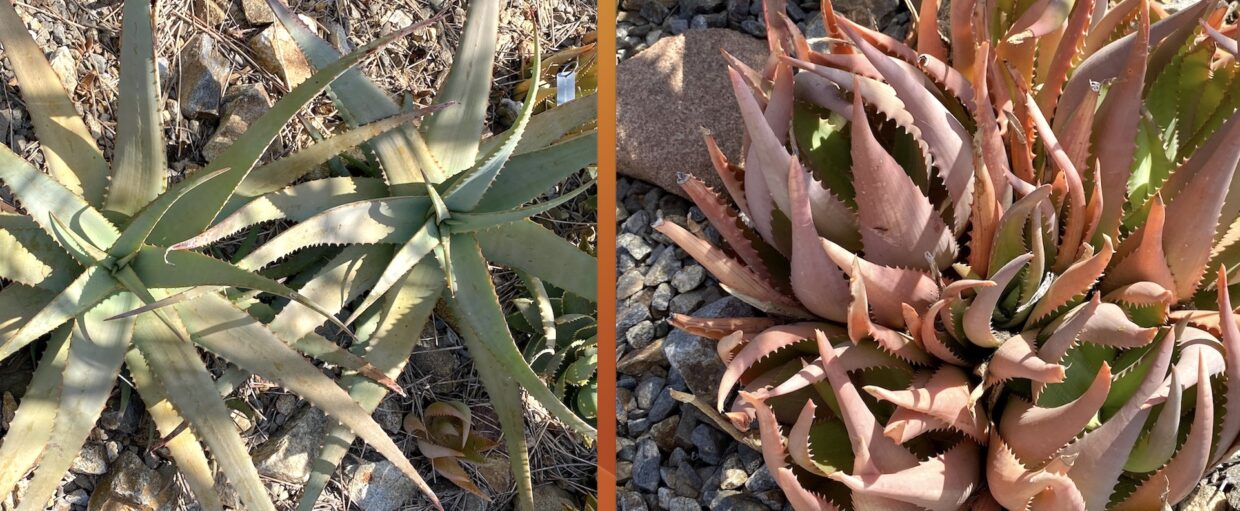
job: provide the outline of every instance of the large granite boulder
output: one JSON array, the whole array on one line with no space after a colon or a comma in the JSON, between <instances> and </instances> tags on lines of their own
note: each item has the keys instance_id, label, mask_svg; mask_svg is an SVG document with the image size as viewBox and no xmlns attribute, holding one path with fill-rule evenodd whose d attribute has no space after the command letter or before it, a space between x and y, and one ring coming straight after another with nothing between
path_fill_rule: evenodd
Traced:
<instances>
[{"instance_id":1,"label":"large granite boulder","mask_svg":"<svg viewBox=\"0 0 1240 511\"><path fill-rule=\"evenodd\" d=\"M722 192L721 184L712 167L702 134L702 127L712 132L723 151L731 159L738 160L743 133L743 124L727 78L727 65L720 52L721 48L756 69L765 63L768 53L766 43L738 32L725 29L702 29L663 39L644 51L620 64L617 71L617 168L620 173L655 184L672 192L683 195L676 183L676 173L685 172L698 176Z\"/></svg>"}]
</instances>

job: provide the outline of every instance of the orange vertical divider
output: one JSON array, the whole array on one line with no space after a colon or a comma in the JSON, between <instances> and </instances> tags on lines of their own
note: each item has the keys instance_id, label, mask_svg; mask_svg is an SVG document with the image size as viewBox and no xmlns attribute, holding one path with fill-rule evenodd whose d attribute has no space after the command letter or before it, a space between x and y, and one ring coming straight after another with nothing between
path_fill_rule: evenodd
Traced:
<instances>
[{"instance_id":1,"label":"orange vertical divider","mask_svg":"<svg viewBox=\"0 0 1240 511\"><path fill-rule=\"evenodd\" d=\"M616 469L616 422L609 417L615 411L616 379L616 291L616 158L616 34L617 0L602 0L598 5L599 26L598 33L599 76L598 99L598 143L597 156L599 177L598 184L598 319L599 331L598 398L599 402L598 423L598 469L597 476L599 511L613 511L617 508Z\"/></svg>"}]
</instances>

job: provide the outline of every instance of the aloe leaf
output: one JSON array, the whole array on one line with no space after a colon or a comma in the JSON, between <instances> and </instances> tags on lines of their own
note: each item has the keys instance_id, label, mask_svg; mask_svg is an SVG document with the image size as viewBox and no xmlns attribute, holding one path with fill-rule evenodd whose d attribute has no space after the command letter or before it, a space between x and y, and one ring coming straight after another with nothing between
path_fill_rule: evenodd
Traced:
<instances>
[{"instance_id":1,"label":"aloe leaf","mask_svg":"<svg viewBox=\"0 0 1240 511\"><path fill-rule=\"evenodd\" d=\"M524 271L572 294L595 301L597 296L596 259L549 230L529 220L521 220L492 229L474 233L487 259L497 264Z\"/></svg>"},{"instance_id":2,"label":"aloe leaf","mask_svg":"<svg viewBox=\"0 0 1240 511\"><path fill-rule=\"evenodd\" d=\"M178 209L176 214L166 218L162 212L143 213L134 219L129 229L150 229L149 238L157 245L173 242L202 231L216 218L219 212L284 125L305 105L341 74L394 41L408 35L413 30L405 29L380 38L318 71L283 97L267 112L252 124L238 142L230 146L203 171L209 173L221 169L228 169L223 175L192 190L179 199L195 206Z\"/></svg>"},{"instance_id":3,"label":"aloe leaf","mask_svg":"<svg viewBox=\"0 0 1240 511\"><path fill-rule=\"evenodd\" d=\"M131 307L138 301L132 294L120 292L83 314L73 327L69 342L69 351L63 375L62 387L55 417L50 426L51 440L40 459L33 478L24 492L18 511L41 511L54 495L63 475L67 472L93 429L107 402L120 371L133 329L133 320L108 322L103 319ZM43 396L30 395L36 399Z\"/></svg>"},{"instance_id":4,"label":"aloe leaf","mask_svg":"<svg viewBox=\"0 0 1240 511\"><path fill-rule=\"evenodd\" d=\"M562 138L583 127L591 124L597 118L597 94L591 94L560 105L532 116L513 154L514 158L521 155L542 150L561 141ZM489 137L480 143L479 153L488 154L504 141L499 137Z\"/></svg>"},{"instance_id":5,"label":"aloe leaf","mask_svg":"<svg viewBox=\"0 0 1240 511\"><path fill-rule=\"evenodd\" d=\"M184 478L199 506L206 511L223 511L223 506L215 489L214 472L197 437L191 430L178 430L185 421L169 400L163 388L157 384L145 359L138 349L130 349L125 356L125 363L133 382L162 437L168 439L163 445L169 450L178 469Z\"/></svg>"},{"instance_id":6,"label":"aloe leaf","mask_svg":"<svg viewBox=\"0 0 1240 511\"><path fill-rule=\"evenodd\" d=\"M480 159L477 164L464 171L462 177L456 181L452 185L444 194L446 204L452 211L465 211L473 209L491 186L494 180L513 153L524 132L536 102L537 82L530 88L516 123L500 136L503 140L497 147ZM535 38L533 62L531 68L535 70L540 68L540 48ZM489 2L477 2L471 6L471 12L476 4ZM431 131L429 136L434 137L436 133ZM472 150L477 153L477 143ZM452 80L451 74L447 80ZM489 88L489 82L484 86Z\"/></svg>"},{"instance_id":7,"label":"aloe leaf","mask_svg":"<svg viewBox=\"0 0 1240 511\"><path fill-rule=\"evenodd\" d=\"M537 310L537 317L542 328L542 335L546 342L547 349L555 349L557 337L556 319L550 298L542 281L524 271L517 271L516 273L523 283L524 287L529 291Z\"/></svg>"},{"instance_id":8,"label":"aloe leaf","mask_svg":"<svg viewBox=\"0 0 1240 511\"><path fill-rule=\"evenodd\" d=\"M486 341L470 328L459 329L461 337L473 360L476 370L486 389L498 417L505 441L512 473L517 486L517 510L526 511L534 509L528 444L525 437L524 418L520 389L513 377L511 368L498 360L486 347Z\"/></svg>"},{"instance_id":9,"label":"aloe leaf","mask_svg":"<svg viewBox=\"0 0 1240 511\"><path fill-rule=\"evenodd\" d=\"M22 284L52 290L62 289L72 281L76 271L80 268L74 260L30 218L24 215L8 214L0 214L0 254L4 254L0 259L0 277Z\"/></svg>"},{"instance_id":10,"label":"aloe leaf","mask_svg":"<svg viewBox=\"0 0 1240 511\"><path fill-rule=\"evenodd\" d=\"M306 356L359 374L383 386L389 391L405 396L404 390L391 378L385 375L364 358L352 353L320 335L312 332L291 345L297 352Z\"/></svg>"},{"instance_id":11,"label":"aloe leaf","mask_svg":"<svg viewBox=\"0 0 1240 511\"><path fill-rule=\"evenodd\" d=\"M22 325L18 331L0 345L0 360L6 359L14 353L28 345L36 339L60 326L72 318L89 310L112 295L119 287L118 283L105 271L99 267L93 267L88 269Z\"/></svg>"},{"instance_id":12,"label":"aloe leaf","mask_svg":"<svg viewBox=\"0 0 1240 511\"><path fill-rule=\"evenodd\" d=\"M312 170L316 166L344 152L378 136L400 128L410 126L414 120L428 113L443 108L436 106L382 119L359 127L316 143L309 147L273 162L255 168L240 185L234 198L222 211L221 215L230 214L238 205L233 205L239 199L253 198L283 188Z\"/></svg>"},{"instance_id":13,"label":"aloe leaf","mask_svg":"<svg viewBox=\"0 0 1240 511\"><path fill-rule=\"evenodd\" d=\"M470 2L463 31L448 76L435 98L435 104L454 102L457 106L433 115L422 125L429 151L440 163L448 177L474 166L478 152L492 80L492 69L494 64L498 32L499 13L502 2L498 0L479 0ZM536 49L534 70L538 69L538 50Z\"/></svg>"},{"instance_id":14,"label":"aloe leaf","mask_svg":"<svg viewBox=\"0 0 1240 511\"><path fill-rule=\"evenodd\" d=\"M24 398L20 403L0 445L0 500L6 500L18 482L33 467L51 439L52 430L48 426L54 418L61 393L63 372L67 362L71 325L66 325L51 336L48 347L38 365ZM7 292L11 287L0 292Z\"/></svg>"},{"instance_id":15,"label":"aloe leaf","mask_svg":"<svg viewBox=\"0 0 1240 511\"><path fill-rule=\"evenodd\" d=\"M183 319L194 334L194 341L208 350L251 372L269 380L297 394L350 428L393 464L407 477L438 507L438 499L399 449L366 411L352 401L344 391L257 321L219 295L207 295L191 304L184 304L177 307Z\"/></svg>"},{"instance_id":16,"label":"aloe leaf","mask_svg":"<svg viewBox=\"0 0 1240 511\"><path fill-rule=\"evenodd\" d=\"M290 228L268 242L238 263L240 267L250 269L261 268L296 251L313 246L351 244L401 243L410 239L424 223L429 206L425 197L394 197L352 203L330 209ZM184 247L178 244L173 246L174 251Z\"/></svg>"},{"instance_id":17,"label":"aloe leaf","mask_svg":"<svg viewBox=\"0 0 1240 511\"><path fill-rule=\"evenodd\" d=\"M337 313L353 300L374 286L386 264L391 260L392 247L385 245L352 245L344 249L321 268L298 292L312 302L318 304L327 311ZM297 341L314 332L317 327L323 323L322 315L300 303L294 302L284 307L268 325L272 332L287 342Z\"/></svg>"},{"instance_id":18,"label":"aloe leaf","mask_svg":"<svg viewBox=\"0 0 1240 511\"><path fill-rule=\"evenodd\" d=\"M149 247L139 251L130 266L146 286L153 288L183 288L221 286L257 290L290 299L310 308L344 329L344 325L338 322L331 312L311 302L295 291L280 283L252 272L239 268L228 263L196 252L180 251L169 252L159 248Z\"/></svg>"},{"instance_id":19,"label":"aloe leaf","mask_svg":"<svg viewBox=\"0 0 1240 511\"><path fill-rule=\"evenodd\" d=\"M596 435L595 429L577 416L560 401L525 362L508 328L479 243L470 235L455 235L451 238L453 267L457 277L457 291L455 296L444 295L445 301L459 320L459 325L481 339L484 347L505 369L508 374L557 418L586 438L593 439ZM558 257L543 255L558 263Z\"/></svg>"},{"instance_id":20,"label":"aloe leaf","mask_svg":"<svg viewBox=\"0 0 1240 511\"><path fill-rule=\"evenodd\" d=\"M397 250L363 302L359 305L344 323L351 324L366 310L375 303L415 265L429 255L440 242L440 232L434 223L427 222L412 238Z\"/></svg>"},{"instance_id":21,"label":"aloe leaf","mask_svg":"<svg viewBox=\"0 0 1240 511\"><path fill-rule=\"evenodd\" d=\"M123 9L120 56L120 93L116 109L118 119L116 145L105 209L129 217L152 201L166 188L166 161L163 131L159 109L160 99L153 38L155 29L152 17L154 4L146 0L125 0Z\"/></svg>"},{"instance_id":22,"label":"aloe leaf","mask_svg":"<svg viewBox=\"0 0 1240 511\"><path fill-rule=\"evenodd\" d=\"M371 140L369 144L377 154L389 183L395 185L426 181L432 183L441 182L447 177L433 157L422 134L413 126L406 125ZM401 107L380 88L355 69L342 74L328 90L334 102L348 123L354 127L400 113ZM290 12L280 0L268 0L268 4L313 66L323 68L338 58L340 53ZM430 19L416 25L423 26L436 20Z\"/></svg>"},{"instance_id":23,"label":"aloe leaf","mask_svg":"<svg viewBox=\"0 0 1240 511\"><path fill-rule=\"evenodd\" d=\"M203 391L214 388L214 384L197 351L191 345L176 338L176 334L153 316L140 316L135 320L134 342L149 365L156 384L166 392L170 403L180 412L195 435L209 447L220 468L232 483L246 508L267 511L275 510L249 455L244 442L237 431L228 409L216 393Z\"/></svg>"},{"instance_id":24,"label":"aloe leaf","mask_svg":"<svg viewBox=\"0 0 1240 511\"><path fill-rule=\"evenodd\" d=\"M224 211L228 215L204 232L177 245L182 248L191 249L206 246L254 225L278 220L301 221L332 208L354 202L388 196L388 185L381 180L372 178L342 177L311 180L260 196L232 211Z\"/></svg>"},{"instance_id":25,"label":"aloe leaf","mask_svg":"<svg viewBox=\"0 0 1240 511\"><path fill-rule=\"evenodd\" d=\"M11 0L4 0L0 5L0 41L19 84L53 179L92 206L101 206L108 179L108 165L62 85L61 81L44 56L43 52L33 40L14 8Z\"/></svg>"},{"instance_id":26,"label":"aloe leaf","mask_svg":"<svg viewBox=\"0 0 1240 511\"><path fill-rule=\"evenodd\" d=\"M514 155L505 165L474 209L480 211L498 211L513 208L534 200L549 189L584 168L597 162L597 132L592 131L535 151ZM529 132L529 126L522 140L528 138Z\"/></svg>"},{"instance_id":27,"label":"aloe leaf","mask_svg":"<svg viewBox=\"0 0 1240 511\"><path fill-rule=\"evenodd\" d=\"M585 184L571 191L553 199L522 208L499 211L471 213L456 213L443 224L453 232L461 233L477 231L492 228L534 216L548 211L568 202L577 196L593 187L595 180L591 180Z\"/></svg>"},{"instance_id":28,"label":"aloe leaf","mask_svg":"<svg viewBox=\"0 0 1240 511\"><path fill-rule=\"evenodd\" d=\"M405 276L394 292L388 293L382 310L375 318L378 326L364 346L367 356L377 368L394 379L403 369L414 346L419 342L423 328L443 289L444 276L435 262L427 259L416 265ZM355 437L351 430L337 423L330 425L324 444L312 466L312 471L298 506L298 511L312 511L316 501L347 452ZM358 375L347 375L340 380L352 399L369 412L373 412L387 393L386 389Z\"/></svg>"},{"instance_id":29,"label":"aloe leaf","mask_svg":"<svg viewBox=\"0 0 1240 511\"><path fill-rule=\"evenodd\" d=\"M70 256L83 266L89 266L97 264L107 258L107 254L89 242L77 236L69 226L53 213L50 215L54 239Z\"/></svg>"},{"instance_id":30,"label":"aloe leaf","mask_svg":"<svg viewBox=\"0 0 1240 511\"><path fill-rule=\"evenodd\" d=\"M0 290L0 345L4 344L14 335L35 315L56 297L59 292L14 283L10 283Z\"/></svg>"},{"instance_id":31,"label":"aloe leaf","mask_svg":"<svg viewBox=\"0 0 1240 511\"><path fill-rule=\"evenodd\" d=\"M68 221L76 235L89 241L97 247L110 247L119 236L117 228L82 198L47 175L40 172L9 149L7 145L0 145L0 179L19 200L29 216L50 235L55 236L51 216L55 214Z\"/></svg>"}]
</instances>

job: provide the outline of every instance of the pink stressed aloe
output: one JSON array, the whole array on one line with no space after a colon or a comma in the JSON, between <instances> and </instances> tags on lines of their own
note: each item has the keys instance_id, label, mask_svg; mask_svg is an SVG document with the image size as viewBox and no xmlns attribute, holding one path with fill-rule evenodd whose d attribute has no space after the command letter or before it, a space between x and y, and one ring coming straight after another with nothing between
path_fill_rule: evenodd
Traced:
<instances>
[{"instance_id":1,"label":"pink stressed aloe","mask_svg":"<svg viewBox=\"0 0 1240 511\"><path fill-rule=\"evenodd\" d=\"M771 57L762 70L751 69L728 55L728 73L746 128L744 150L730 161L707 135L708 148L726 189L717 191L686 175L681 185L722 236L719 247L668 221L655 226L714 274L727 291L767 314L750 318L672 318L677 327L716 340L726 371L712 402L742 432L757 428L766 464L797 510L1155 509L1184 500L1207 471L1240 449L1240 415L1227 405L1240 401L1240 332L1227 286L1240 263L1240 186L1232 187L1240 156L1240 66L1237 62L1237 28L1224 5L1206 0L1172 13L1143 0L1104 5L1098 0L960 0L947 8L947 38L938 30L938 2L925 0L907 42L855 24L822 5L827 38L808 41L785 16L782 0L765 0Z\"/></svg>"}]
</instances>

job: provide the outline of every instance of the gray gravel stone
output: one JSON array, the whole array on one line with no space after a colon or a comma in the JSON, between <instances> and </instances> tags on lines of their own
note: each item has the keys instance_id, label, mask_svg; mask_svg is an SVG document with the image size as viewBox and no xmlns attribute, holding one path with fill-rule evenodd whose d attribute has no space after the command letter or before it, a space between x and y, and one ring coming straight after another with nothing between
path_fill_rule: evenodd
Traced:
<instances>
[{"instance_id":1,"label":"gray gravel stone","mask_svg":"<svg viewBox=\"0 0 1240 511\"><path fill-rule=\"evenodd\" d=\"M723 463L720 476L719 488L725 490L734 490L744 486L749 477L743 467L739 454L735 454L728 456Z\"/></svg>"},{"instance_id":2,"label":"gray gravel stone","mask_svg":"<svg viewBox=\"0 0 1240 511\"><path fill-rule=\"evenodd\" d=\"M659 470L659 450L653 439L644 439L638 443L636 456L634 456L632 481L640 488L650 492L655 492L658 487L660 477Z\"/></svg>"},{"instance_id":3,"label":"gray gravel stone","mask_svg":"<svg viewBox=\"0 0 1240 511\"><path fill-rule=\"evenodd\" d=\"M651 307L653 310L661 312L667 312L670 306L670 302L673 296L673 291L671 286L667 283L663 283L656 288L652 296Z\"/></svg>"},{"instance_id":4,"label":"gray gravel stone","mask_svg":"<svg viewBox=\"0 0 1240 511\"><path fill-rule=\"evenodd\" d=\"M625 304L617 314L617 335L625 335L628 329L637 324L650 318L649 308L638 302L630 302Z\"/></svg>"},{"instance_id":5,"label":"gray gravel stone","mask_svg":"<svg viewBox=\"0 0 1240 511\"><path fill-rule=\"evenodd\" d=\"M126 451L120 456L110 472L100 480L91 495L89 509L167 509L176 494L176 486L171 484L172 471L163 472L154 470L146 465L137 455L130 451Z\"/></svg>"},{"instance_id":6,"label":"gray gravel stone","mask_svg":"<svg viewBox=\"0 0 1240 511\"><path fill-rule=\"evenodd\" d=\"M620 507L621 511L648 511L648 507L640 494L634 491L620 490L619 495Z\"/></svg>"},{"instance_id":7,"label":"gray gravel stone","mask_svg":"<svg viewBox=\"0 0 1240 511\"><path fill-rule=\"evenodd\" d=\"M626 251L635 259L639 261L645 258L652 250L649 244L639 236L631 233L625 233L617 236L617 249Z\"/></svg>"},{"instance_id":8,"label":"gray gravel stone","mask_svg":"<svg viewBox=\"0 0 1240 511\"><path fill-rule=\"evenodd\" d=\"M678 495L691 498L698 498L702 485L702 479L697 472L688 462L682 462L677 467L675 473L675 484L671 485Z\"/></svg>"},{"instance_id":9,"label":"gray gravel stone","mask_svg":"<svg viewBox=\"0 0 1240 511\"><path fill-rule=\"evenodd\" d=\"M202 150L203 155L209 160L213 160L219 156L229 147L245 136L251 124L257 120L270 109L271 100L263 86L258 84L247 84L239 87L236 91L229 94L219 125L215 131L207 141Z\"/></svg>"},{"instance_id":10,"label":"gray gravel stone","mask_svg":"<svg viewBox=\"0 0 1240 511\"><path fill-rule=\"evenodd\" d=\"M665 385L665 379L657 376L648 376L640 382L635 393L639 409L648 410L652 406L655 400Z\"/></svg>"},{"instance_id":11,"label":"gray gravel stone","mask_svg":"<svg viewBox=\"0 0 1240 511\"><path fill-rule=\"evenodd\" d=\"M704 290L696 290L688 293L675 295L669 302L669 306L668 311L676 314L689 314L700 307L705 301L705 294Z\"/></svg>"},{"instance_id":12,"label":"gray gravel stone","mask_svg":"<svg viewBox=\"0 0 1240 511\"><path fill-rule=\"evenodd\" d=\"M698 457L708 464L717 465L722 461L722 446L725 439L725 435L710 425L704 424L699 424L693 431L691 439L696 450Z\"/></svg>"},{"instance_id":13,"label":"gray gravel stone","mask_svg":"<svg viewBox=\"0 0 1240 511\"><path fill-rule=\"evenodd\" d=\"M649 321L642 321L627 330L625 336L626 340L630 346L639 349L646 347L652 342L655 336L655 327L653 323Z\"/></svg>"},{"instance_id":14,"label":"gray gravel stone","mask_svg":"<svg viewBox=\"0 0 1240 511\"><path fill-rule=\"evenodd\" d=\"M79 82L77 75L77 60L71 50L66 47L59 47L53 53L49 61L52 69L59 77L66 91L71 94L75 91Z\"/></svg>"},{"instance_id":15,"label":"gray gravel stone","mask_svg":"<svg viewBox=\"0 0 1240 511\"><path fill-rule=\"evenodd\" d=\"M621 227L621 232L626 233L638 233L647 230L651 222L651 217L645 210L638 210L622 222Z\"/></svg>"},{"instance_id":16,"label":"gray gravel stone","mask_svg":"<svg viewBox=\"0 0 1240 511\"><path fill-rule=\"evenodd\" d=\"M73 473L80 474L100 475L107 472L107 455L105 447L102 444L90 443L83 448L73 462L70 469Z\"/></svg>"},{"instance_id":17,"label":"gray gravel stone","mask_svg":"<svg viewBox=\"0 0 1240 511\"><path fill-rule=\"evenodd\" d=\"M661 24L668 15L668 8L660 0L649 0L641 7L640 12L641 16L648 20L655 25Z\"/></svg>"},{"instance_id":18,"label":"gray gravel stone","mask_svg":"<svg viewBox=\"0 0 1240 511\"><path fill-rule=\"evenodd\" d=\"M673 35L678 35L683 33L689 29L689 20L682 18L672 18L668 23L668 32Z\"/></svg>"},{"instance_id":19,"label":"gray gravel stone","mask_svg":"<svg viewBox=\"0 0 1240 511\"><path fill-rule=\"evenodd\" d=\"M660 421L670 415L675 409L678 402L672 397L669 388L664 388L660 393L648 410L647 417L655 421Z\"/></svg>"},{"instance_id":20,"label":"gray gravel stone","mask_svg":"<svg viewBox=\"0 0 1240 511\"><path fill-rule=\"evenodd\" d=\"M617 299L622 300L626 299L640 291L644 288L644 276L639 269L633 268L623 273L617 280L616 288L617 290Z\"/></svg>"},{"instance_id":21,"label":"gray gravel stone","mask_svg":"<svg viewBox=\"0 0 1240 511\"><path fill-rule=\"evenodd\" d=\"M701 285L705 279L705 271L702 266L695 264L684 266L673 275L671 279L671 284L678 292L683 293L691 291Z\"/></svg>"},{"instance_id":22,"label":"gray gravel stone","mask_svg":"<svg viewBox=\"0 0 1240 511\"><path fill-rule=\"evenodd\" d=\"M778 488L778 485L769 471L768 467L764 466L753 473L748 479L745 484L745 488L751 492L758 493Z\"/></svg>"},{"instance_id":23,"label":"gray gravel stone","mask_svg":"<svg viewBox=\"0 0 1240 511\"><path fill-rule=\"evenodd\" d=\"M765 37L766 33L766 28L764 24L754 19L746 19L741 24L741 29L745 32L756 37Z\"/></svg>"}]
</instances>

